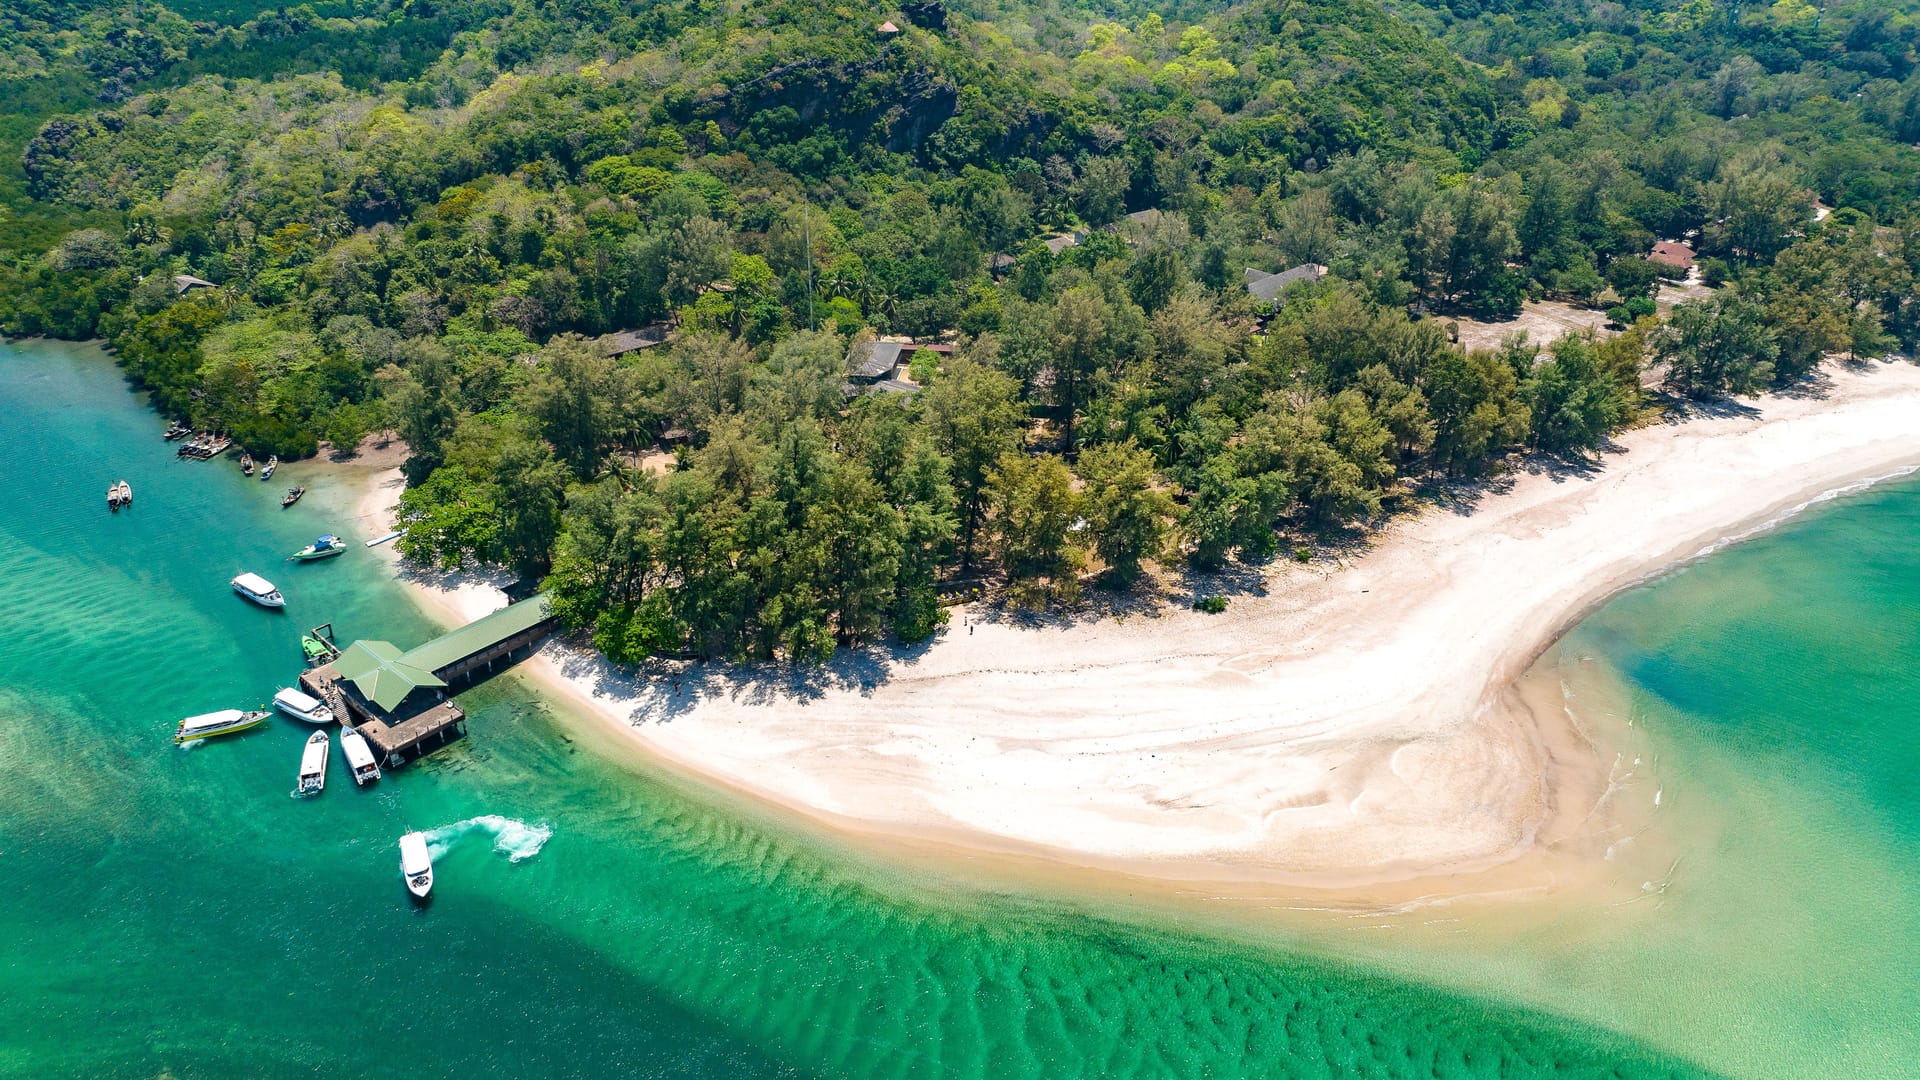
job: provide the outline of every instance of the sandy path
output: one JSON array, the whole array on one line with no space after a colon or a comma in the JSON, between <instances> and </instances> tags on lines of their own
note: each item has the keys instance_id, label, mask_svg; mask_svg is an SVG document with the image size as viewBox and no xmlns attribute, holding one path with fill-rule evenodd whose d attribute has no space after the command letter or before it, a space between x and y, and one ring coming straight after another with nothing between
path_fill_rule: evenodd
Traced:
<instances>
[{"instance_id":1,"label":"sandy path","mask_svg":"<svg viewBox=\"0 0 1920 1080\"><path fill-rule=\"evenodd\" d=\"M1732 414L1635 431L1590 475L1527 474L1464 514L1437 510L1390 528L1374 548L1338 572L1275 568L1266 597L1239 596L1221 616L1184 611L1039 628L985 620L962 608L934 644L896 658L851 660L808 684L709 667L633 679L578 651L551 644L523 670L540 685L578 701L652 751L700 774L851 832L1118 871L1131 877L1339 893L1353 903L1568 886L1601 847L1578 842L1614 812L1601 804L1611 758L1574 729L1553 700L1529 709L1512 683L1562 629L1610 593L1840 486L1920 466L1920 366L1876 365L1834 372L1821 398L1766 398ZM496 588L471 578L438 587L413 586L425 605L448 621L474 617L505 602ZM385 531L398 475L380 472L359 508L370 534Z\"/></svg>"}]
</instances>

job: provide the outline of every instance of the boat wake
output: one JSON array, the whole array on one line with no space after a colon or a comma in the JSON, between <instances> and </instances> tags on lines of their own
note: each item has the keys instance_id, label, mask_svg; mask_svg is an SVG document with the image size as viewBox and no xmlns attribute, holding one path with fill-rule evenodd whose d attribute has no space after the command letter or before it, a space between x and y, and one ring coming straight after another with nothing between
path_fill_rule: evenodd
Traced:
<instances>
[{"instance_id":1,"label":"boat wake","mask_svg":"<svg viewBox=\"0 0 1920 1080\"><path fill-rule=\"evenodd\" d=\"M462 839L472 834L483 833L492 837L494 850L516 863L536 856L551 836L552 831L549 827L530 824L498 815L483 815L424 831L431 857L437 862Z\"/></svg>"}]
</instances>

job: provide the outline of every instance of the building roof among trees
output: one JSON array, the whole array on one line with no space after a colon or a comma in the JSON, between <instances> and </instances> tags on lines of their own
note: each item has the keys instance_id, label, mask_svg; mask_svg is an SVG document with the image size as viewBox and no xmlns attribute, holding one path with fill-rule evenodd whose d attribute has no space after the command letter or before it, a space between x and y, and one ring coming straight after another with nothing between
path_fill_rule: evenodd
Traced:
<instances>
[{"instance_id":1,"label":"building roof among trees","mask_svg":"<svg viewBox=\"0 0 1920 1080\"><path fill-rule=\"evenodd\" d=\"M1271 302L1288 286L1301 281L1318 281L1328 272L1328 268L1319 264L1306 263L1279 273L1268 273L1252 268L1246 269L1246 286L1250 294L1262 302Z\"/></svg>"},{"instance_id":2,"label":"building roof among trees","mask_svg":"<svg viewBox=\"0 0 1920 1080\"><path fill-rule=\"evenodd\" d=\"M183 294L195 288L216 288L216 283L188 274L178 274L173 276L173 283L177 293Z\"/></svg>"},{"instance_id":3,"label":"building roof among trees","mask_svg":"<svg viewBox=\"0 0 1920 1080\"><path fill-rule=\"evenodd\" d=\"M888 376L899 364L904 345L897 342L873 341L854 345L848 354L848 377L855 379L875 380Z\"/></svg>"},{"instance_id":4,"label":"building roof among trees","mask_svg":"<svg viewBox=\"0 0 1920 1080\"><path fill-rule=\"evenodd\" d=\"M1688 245L1679 241L1663 241L1656 242L1649 256L1650 261L1681 269L1691 269L1695 262L1695 251Z\"/></svg>"},{"instance_id":5,"label":"building roof among trees","mask_svg":"<svg viewBox=\"0 0 1920 1080\"><path fill-rule=\"evenodd\" d=\"M608 334L597 339L596 343L605 357L616 357L632 352L666 343L669 338L669 323L659 322L635 329Z\"/></svg>"}]
</instances>

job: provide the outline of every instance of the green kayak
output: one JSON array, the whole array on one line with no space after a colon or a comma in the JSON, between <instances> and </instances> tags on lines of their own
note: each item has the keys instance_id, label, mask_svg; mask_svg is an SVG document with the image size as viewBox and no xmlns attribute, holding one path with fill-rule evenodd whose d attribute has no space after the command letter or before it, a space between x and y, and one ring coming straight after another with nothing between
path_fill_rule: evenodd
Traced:
<instances>
[{"instance_id":1,"label":"green kayak","mask_svg":"<svg viewBox=\"0 0 1920 1080\"><path fill-rule=\"evenodd\" d=\"M290 556L290 561L310 561L332 557L344 553L346 546L337 536L327 535L318 538L314 543Z\"/></svg>"}]
</instances>

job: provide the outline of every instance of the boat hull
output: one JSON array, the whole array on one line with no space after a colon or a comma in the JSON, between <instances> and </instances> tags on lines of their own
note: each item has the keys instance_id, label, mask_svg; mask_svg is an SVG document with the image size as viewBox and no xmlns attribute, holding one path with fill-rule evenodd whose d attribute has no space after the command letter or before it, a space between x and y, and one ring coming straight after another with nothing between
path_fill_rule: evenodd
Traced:
<instances>
[{"instance_id":1,"label":"boat hull","mask_svg":"<svg viewBox=\"0 0 1920 1080\"><path fill-rule=\"evenodd\" d=\"M285 601L278 589L264 579L252 574L244 574L232 579L230 585L236 593L246 599L260 606L272 609L284 608Z\"/></svg>"},{"instance_id":2,"label":"boat hull","mask_svg":"<svg viewBox=\"0 0 1920 1080\"><path fill-rule=\"evenodd\" d=\"M316 732L308 741L303 752L301 767L297 777L297 793L302 795L317 794L324 789L330 744L326 732Z\"/></svg>"},{"instance_id":3,"label":"boat hull","mask_svg":"<svg viewBox=\"0 0 1920 1080\"><path fill-rule=\"evenodd\" d=\"M430 851L423 834L413 832L403 835L400 841L401 867L403 880L410 894L417 900L427 900L433 885L433 875Z\"/></svg>"},{"instance_id":4,"label":"boat hull","mask_svg":"<svg viewBox=\"0 0 1920 1080\"><path fill-rule=\"evenodd\" d=\"M343 728L340 738L341 746L356 784L362 786L380 780L381 774L370 748L361 734L351 728Z\"/></svg>"},{"instance_id":5,"label":"boat hull","mask_svg":"<svg viewBox=\"0 0 1920 1080\"><path fill-rule=\"evenodd\" d=\"M343 554L346 550L343 546L325 549L317 550L304 549L289 557L293 561L300 562L315 561L334 557Z\"/></svg>"}]
</instances>

